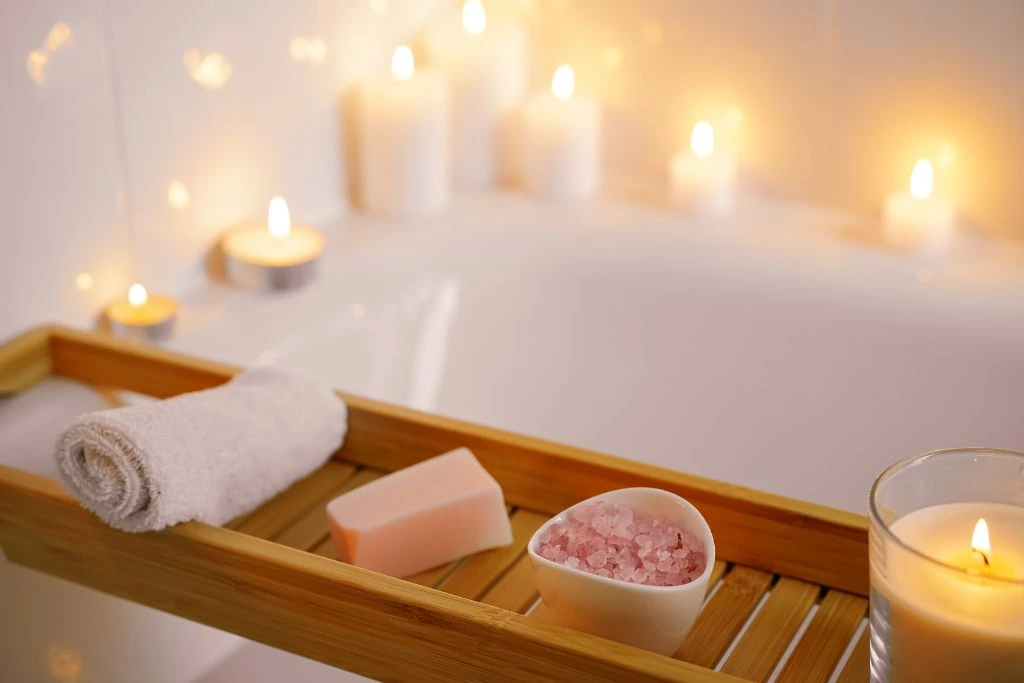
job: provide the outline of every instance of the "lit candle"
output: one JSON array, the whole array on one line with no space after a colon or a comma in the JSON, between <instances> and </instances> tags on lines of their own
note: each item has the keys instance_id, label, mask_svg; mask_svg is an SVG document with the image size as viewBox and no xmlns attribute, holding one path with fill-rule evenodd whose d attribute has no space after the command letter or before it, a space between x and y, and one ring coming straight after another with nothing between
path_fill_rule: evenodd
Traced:
<instances>
[{"instance_id":1,"label":"lit candle","mask_svg":"<svg viewBox=\"0 0 1024 683\"><path fill-rule=\"evenodd\" d=\"M366 82L359 93L358 118L361 204L369 212L389 216L411 216L435 213L447 206L450 193L450 176L448 138L448 96L446 84L440 74L416 69L412 51L406 46L399 46L392 55L392 74Z\"/></svg>"},{"instance_id":2,"label":"lit candle","mask_svg":"<svg viewBox=\"0 0 1024 683\"><path fill-rule=\"evenodd\" d=\"M126 336L153 342L169 338L173 333L178 307L177 303L172 297L157 295L149 295L142 284L136 283L131 285L125 298L115 301L107 306L105 313L111 332L119 336Z\"/></svg>"},{"instance_id":3,"label":"lit candle","mask_svg":"<svg viewBox=\"0 0 1024 683\"><path fill-rule=\"evenodd\" d=\"M266 223L261 221L244 224L228 232L224 237L222 243L228 277L234 282L243 286L258 289L287 289L303 285L315 279L317 265L324 248L324 241L320 232L309 226L292 223L288 206L283 197L275 197L270 201Z\"/></svg>"},{"instance_id":4,"label":"lit candle","mask_svg":"<svg viewBox=\"0 0 1024 683\"><path fill-rule=\"evenodd\" d=\"M888 197L885 207L885 236L888 243L899 248L919 247L929 249L941 249L947 246L953 234L955 213L953 205L947 200L933 196L934 170L932 163L926 159L920 159L914 166L910 179L909 192L894 193Z\"/></svg>"},{"instance_id":5,"label":"lit candle","mask_svg":"<svg viewBox=\"0 0 1024 683\"><path fill-rule=\"evenodd\" d=\"M527 188L534 193L555 200L575 200L590 197L596 192L599 183L600 165L601 110L595 98L575 92L575 75L571 66L561 65L554 73L550 92L535 93L527 102L524 115L524 177Z\"/></svg>"},{"instance_id":6,"label":"lit candle","mask_svg":"<svg viewBox=\"0 0 1024 683\"><path fill-rule=\"evenodd\" d=\"M521 104L525 92L527 51L526 33L522 24L506 17L487 15L480 0L466 0L460 13L446 13L424 33L424 45L429 62L437 66L448 78L451 99L452 161L454 180L458 186L474 189L493 186L499 178L510 178L514 170L511 136L514 112Z\"/></svg>"},{"instance_id":7,"label":"lit candle","mask_svg":"<svg viewBox=\"0 0 1024 683\"><path fill-rule=\"evenodd\" d=\"M690 140L690 149L676 154L671 160L668 167L670 200L673 205L688 212L711 217L723 217L732 211L735 200L735 165L732 157L726 150L716 150L714 132L711 124L706 121L700 121L694 126Z\"/></svg>"},{"instance_id":8,"label":"lit candle","mask_svg":"<svg viewBox=\"0 0 1024 683\"><path fill-rule=\"evenodd\" d=\"M871 541L884 543L884 562L872 561L872 619L882 656L876 668L889 674L878 678L888 683L953 682L1018 683L1024 680L1024 507L992 502L930 505L907 514L889 525L895 540L880 538Z\"/></svg>"}]
</instances>

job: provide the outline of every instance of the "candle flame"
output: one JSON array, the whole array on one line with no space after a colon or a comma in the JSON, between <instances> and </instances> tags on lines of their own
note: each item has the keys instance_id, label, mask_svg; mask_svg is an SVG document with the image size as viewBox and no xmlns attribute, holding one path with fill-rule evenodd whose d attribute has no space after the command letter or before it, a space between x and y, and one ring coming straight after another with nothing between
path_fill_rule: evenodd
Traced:
<instances>
[{"instance_id":1,"label":"candle flame","mask_svg":"<svg viewBox=\"0 0 1024 683\"><path fill-rule=\"evenodd\" d=\"M86 272L79 272L75 279L75 285L78 290L83 291L89 290L93 287L94 279L90 273Z\"/></svg>"},{"instance_id":2,"label":"candle flame","mask_svg":"<svg viewBox=\"0 0 1024 683\"><path fill-rule=\"evenodd\" d=\"M223 86L230 78L232 71L232 66L229 60L222 54L215 52L203 53L197 50L187 50L183 56L183 63L193 80L207 89L214 90Z\"/></svg>"},{"instance_id":3,"label":"candle flame","mask_svg":"<svg viewBox=\"0 0 1024 683\"><path fill-rule=\"evenodd\" d=\"M912 196L917 199L926 199L932 194L934 182L934 169L932 163L927 159L921 159L916 162L911 175L909 188Z\"/></svg>"},{"instance_id":4,"label":"candle flame","mask_svg":"<svg viewBox=\"0 0 1024 683\"><path fill-rule=\"evenodd\" d=\"M486 16L484 8L480 0L466 0L462 9L462 23L464 28L469 34L476 35L480 34L486 29Z\"/></svg>"},{"instance_id":5,"label":"candle flame","mask_svg":"<svg viewBox=\"0 0 1024 683\"><path fill-rule=\"evenodd\" d=\"M395 78L399 80L407 80L411 78L415 69L415 63L413 54L410 48L405 45L401 45L394 50L391 63L392 72Z\"/></svg>"},{"instance_id":6,"label":"candle flame","mask_svg":"<svg viewBox=\"0 0 1024 683\"><path fill-rule=\"evenodd\" d=\"M699 121L694 127L691 136L690 144L693 152L697 157L704 158L711 156L714 151L715 142L713 128L709 122L705 121Z\"/></svg>"},{"instance_id":7,"label":"candle flame","mask_svg":"<svg viewBox=\"0 0 1024 683\"><path fill-rule=\"evenodd\" d=\"M183 209L188 207L190 202L189 192L187 186L180 180L175 179L168 184L167 193L168 205L175 209Z\"/></svg>"},{"instance_id":8,"label":"candle flame","mask_svg":"<svg viewBox=\"0 0 1024 683\"><path fill-rule=\"evenodd\" d=\"M139 307L145 304L148 298L148 294L144 286L139 283L133 283L128 290L128 299L130 304L134 307Z\"/></svg>"},{"instance_id":9,"label":"candle flame","mask_svg":"<svg viewBox=\"0 0 1024 683\"><path fill-rule=\"evenodd\" d=\"M980 556L987 567L990 563L991 547L988 525L984 518L978 520L972 535L971 544L972 552Z\"/></svg>"},{"instance_id":10,"label":"candle flame","mask_svg":"<svg viewBox=\"0 0 1024 683\"><path fill-rule=\"evenodd\" d=\"M554 97L560 100L566 100L572 97L575 89L575 76L573 68L567 65L561 65L555 71L553 76L551 89Z\"/></svg>"},{"instance_id":11,"label":"candle flame","mask_svg":"<svg viewBox=\"0 0 1024 683\"><path fill-rule=\"evenodd\" d=\"M289 235L291 228L291 224L290 213L286 202L284 198L280 196L276 196L271 199L268 209L268 231L275 237L282 238Z\"/></svg>"}]
</instances>

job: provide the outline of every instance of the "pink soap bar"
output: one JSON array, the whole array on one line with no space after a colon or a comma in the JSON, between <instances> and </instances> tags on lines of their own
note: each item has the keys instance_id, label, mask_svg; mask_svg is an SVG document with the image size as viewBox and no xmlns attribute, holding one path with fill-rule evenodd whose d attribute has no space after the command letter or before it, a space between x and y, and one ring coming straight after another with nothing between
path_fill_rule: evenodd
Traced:
<instances>
[{"instance_id":1,"label":"pink soap bar","mask_svg":"<svg viewBox=\"0 0 1024 683\"><path fill-rule=\"evenodd\" d=\"M501 488L467 448L461 448L393 473L336 498L327 505L329 525L341 560L365 568L398 577L408 576L482 550L511 544L512 534Z\"/></svg>"}]
</instances>

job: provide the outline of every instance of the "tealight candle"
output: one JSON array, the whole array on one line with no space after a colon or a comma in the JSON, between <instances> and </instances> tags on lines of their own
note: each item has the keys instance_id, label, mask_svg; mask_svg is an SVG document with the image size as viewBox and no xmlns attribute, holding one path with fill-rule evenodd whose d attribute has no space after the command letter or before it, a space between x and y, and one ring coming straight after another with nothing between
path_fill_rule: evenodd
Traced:
<instances>
[{"instance_id":1,"label":"tealight candle","mask_svg":"<svg viewBox=\"0 0 1024 683\"><path fill-rule=\"evenodd\" d=\"M424 45L429 62L437 66L448 78L451 102L451 147L454 181L459 186L474 189L492 187L500 177L508 178L513 174L512 151L509 138L514 111L520 104L525 92L527 41L523 24L503 16L488 17L480 0L468 0L462 5L461 17L454 12L447 13L424 33Z\"/></svg>"},{"instance_id":2,"label":"tealight candle","mask_svg":"<svg viewBox=\"0 0 1024 683\"><path fill-rule=\"evenodd\" d=\"M412 51L406 46L399 46L393 53L391 75L374 79L364 84L358 95L358 122L360 165L360 192L363 207L370 212L388 216L412 216L436 213L448 204L451 184L448 139L448 91L444 80L439 73L416 70Z\"/></svg>"},{"instance_id":3,"label":"tealight candle","mask_svg":"<svg viewBox=\"0 0 1024 683\"><path fill-rule=\"evenodd\" d=\"M1024 509L1015 486L1024 467L1024 454L992 449L969 449L961 451L938 451L894 466L880 477L871 494L871 673L875 683L971 683L1015 683L1024 680Z\"/></svg>"},{"instance_id":4,"label":"tealight candle","mask_svg":"<svg viewBox=\"0 0 1024 683\"><path fill-rule=\"evenodd\" d=\"M315 279L317 265L324 248L324 241L320 232L309 226L292 223L287 204L282 197L274 197L269 204L267 221L244 224L226 234L222 242L228 276L230 280L245 287L278 290L301 286Z\"/></svg>"},{"instance_id":5,"label":"tealight candle","mask_svg":"<svg viewBox=\"0 0 1024 683\"><path fill-rule=\"evenodd\" d=\"M173 334L177 313L178 303L171 297L159 295L150 295L142 284L136 283L131 285L125 298L115 301L107 306L105 313L111 332L118 336L125 336L155 342L169 338Z\"/></svg>"},{"instance_id":6,"label":"tealight candle","mask_svg":"<svg viewBox=\"0 0 1024 683\"><path fill-rule=\"evenodd\" d=\"M524 115L524 176L526 187L536 194L555 200L577 200L593 196L599 184L600 164L601 111L597 100L591 96L575 93L575 73L569 65L561 65L554 73L550 93L542 92L533 95L526 105Z\"/></svg>"},{"instance_id":7,"label":"tealight candle","mask_svg":"<svg viewBox=\"0 0 1024 683\"><path fill-rule=\"evenodd\" d=\"M920 159L915 165L910 177L909 192L894 193L887 198L885 209L885 238L888 243L899 248L921 247L927 249L944 249L948 244L953 234L955 213L953 205L947 200L933 196L934 178L934 167L928 159Z\"/></svg>"},{"instance_id":8,"label":"tealight candle","mask_svg":"<svg viewBox=\"0 0 1024 683\"><path fill-rule=\"evenodd\" d=\"M690 140L690 150L679 152L671 160L668 166L670 200L673 205L688 212L711 217L723 217L732 211L735 199L735 165L731 154L724 150L716 150L713 126L706 121L700 121L694 126Z\"/></svg>"}]
</instances>

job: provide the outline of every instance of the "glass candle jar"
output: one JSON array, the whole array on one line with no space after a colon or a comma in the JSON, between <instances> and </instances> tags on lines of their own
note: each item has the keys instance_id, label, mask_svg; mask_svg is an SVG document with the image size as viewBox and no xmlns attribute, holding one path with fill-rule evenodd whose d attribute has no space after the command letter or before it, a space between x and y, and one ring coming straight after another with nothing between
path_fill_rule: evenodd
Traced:
<instances>
[{"instance_id":1,"label":"glass candle jar","mask_svg":"<svg viewBox=\"0 0 1024 683\"><path fill-rule=\"evenodd\" d=\"M871 681L875 683L968 682L1007 683L1024 681L1024 453L993 449L954 449L931 452L893 465L878 478L870 493Z\"/></svg>"}]
</instances>

